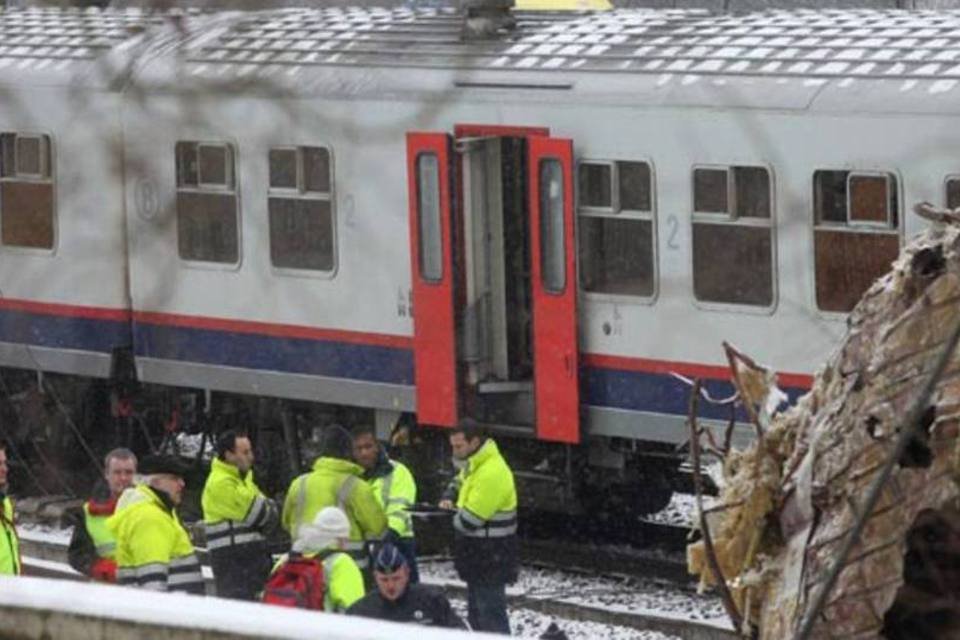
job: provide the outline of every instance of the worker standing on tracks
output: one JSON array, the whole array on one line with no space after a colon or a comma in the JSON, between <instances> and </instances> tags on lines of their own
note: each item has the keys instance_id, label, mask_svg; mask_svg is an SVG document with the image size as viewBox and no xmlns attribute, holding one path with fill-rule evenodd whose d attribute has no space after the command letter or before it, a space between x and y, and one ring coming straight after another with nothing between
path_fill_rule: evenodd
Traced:
<instances>
[{"instance_id":1,"label":"worker standing on tracks","mask_svg":"<svg viewBox=\"0 0 960 640\"><path fill-rule=\"evenodd\" d=\"M369 566L367 544L381 538L387 528L387 519L371 488L363 479L363 468L352 461L353 442L350 433L341 426L334 424L325 429L321 443L321 454L315 462L311 471L294 479L286 495L281 520L283 526L296 540L298 528L311 522L323 507L336 506L344 511L350 523L350 534L347 550L362 570Z\"/></svg>"},{"instance_id":2,"label":"worker standing on tracks","mask_svg":"<svg viewBox=\"0 0 960 640\"><path fill-rule=\"evenodd\" d=\"M176 458L165 456L151 456L142 461L141 471L146 477L145 482L127 490L120 497L115 513L106 523L117 540L116 554L118 584L160 591L177 591L200 594L205 592L201 566L187 532L180 522L174 509L180 504L185 484L186 466Z\"/></svg>"},{"instance_id":3,"label":"worker standing on tracks","mask_svg":"<svg viewBox=\"0 0 960 640\"><path fill-rule=\"evenodd\" d=\"M207 547L209 551L218 596L244 600L255 600L270 572L272 563L267 543L267 534L278 524L279 516L277 505L263 494L255 483L253 469L254 456L249 436L234 430L228 430L219 435L215 444L216 456L212 461L201 499Z\"/></svg>"},{"instance_id":4,"label":"worker standing on tracks","mask_svg":"<svg viewBox=\"0 0 960 640\"><path fill-rule=\"evenodd\" d=\"M416 559L416 549L412 517L410 511L416 501L417 489L413 476L407 467L399 461L390 459L381 443L377 441L374 428L369 425L358 425L352 430L353 440L353 457L364 470L363 478L371 487L375 498L383 509L387 518L387 528L383 539L392 542L407 559L410 583L420 582Z\"/></svg>"},{"instance_id":5,"label":"worker standing on tracks","mask_svg":"<svg viewBox=\"0 0 960 640\"><path fill-rule=\"evenodd\" d=\"M84 503L81 512L73 515L73 531L68 550L68 563L78 572L96 581L116 583L117 564L115 559L116 541L107 524L107 519L114 514L120 495L134 484L134 478L137 471L137 458L133 452L125 448L116 448L107 453L104 460L104 476L94 488L92 497Z\"/></svg>"},{"instance_id":6,"label":"worker standing on tracks","mask_svg":"<svg viewBox=\"0 0 960 640\"><path fill-rule=\"evenodd\" d=\"M473 630L510 634L506 603L506 585L517 580L517 498L513 473L500 453L496 444L474 420L466 419L450 433L450 442L454 457L465 463L439 505L444 508L456 508L453 522L455 531L454 562L459 575L468 585L468 620Z\"/></svg>"},{"instance_id":7,"label":"worker standing on tracks","mask_svg":"<svg viewBox=\"0 0 960 640\"><path fill-rule=\"evenodd\" d=\"M19 575L22 569L19 546L19 540L15 525L15 515L13 502L7 494L8 486L8 466L5 443L0 442L0 506L0 528L3 532L0 542L0 575Z\"/></svg>"}]
</instances>

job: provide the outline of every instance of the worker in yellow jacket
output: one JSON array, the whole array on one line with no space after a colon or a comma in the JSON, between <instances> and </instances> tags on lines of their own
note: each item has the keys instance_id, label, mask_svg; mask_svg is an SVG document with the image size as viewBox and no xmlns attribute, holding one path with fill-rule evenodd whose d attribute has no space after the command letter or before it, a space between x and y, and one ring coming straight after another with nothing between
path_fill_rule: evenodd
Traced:
<instances>
[{"instance_id":1,"label":"worker in yellow jacket","mask_svg":"<svg viewBox=\"0 0 960 640\"><path fill-rule=\"evenodd\" d=\"M468 590L468 620L473 630L509 634L510 628L507 614L505 586L517 579L517 497L513 473L500 453L496 444L474 420L466 420L450 433L450 442L454 457L465 463L441 502L440 507L456 508L454 519L454 565Z\"/></svg>"},{"instance_id":2,"label":"worker in yellow jacket","mask_svg":"<svg viewBox=\"0 0 960 640\"><path fill-rule=\"evenodd\" d=\"M276 526L279 517L277 505L262 493L255 483L253 469L254 456L249 436L238 431L228 430L219 435L215 444L216 456L212 461L201 499L207 547L209 551L218 596L247 600L255 599L270 572L272 563L267 543L267 535Z\"/></svg>"},{"instance_id":3,"label":"worker in yellow jacket","mask_svg":"<svg viewBox=\"0 0 960 640\"><path fill-rule=\"evenodd\" d=\"M152 455L141 462L141 472L146 475L146 482L126 490L121 496L114 514L107 520L107 525L116 539L117 584L161 591L179 591L198 594L205 593L201 567L188 534L182 525L175 511L182 498L186 468L177 458Z\"/></svg>"},{"instance_id":4,"label":"worker in yellow jacket","mask_svg":"<svg viewBox=\"0 0 960 640\"><path fill-rule=\"evenodd\" d=\"M274 568L274 573L293 557L312 558L321 563L323 575L324 592L322 596L323 609L325 612L342 613L365 595L364 581L360 569L352 558L344 549L349 539L351 525L345 513L337 507L323 507L311 522L300 527L294 540L291 553L281 558ZM264 597L265 602L271 602L270 584L274 581L270 579ZM306 602L313 600L312 594L301 594Z\"/></svg>"},{"instance_id":5,"label":"worker in yellow jacket","mask_svg":"<svg viewBox=\"0 0 960 640\"><path fill-rule=\"evenodd\" d=\"M381 539L386 529L387 522L383 509L374 496L371 488L363 479L363 468L352 461L352 436L340 425L331 425L325 430L321 444L321 455L315 462L311 471L298 477L292 482L286 495L281 518L282 526L296 539L298 530L303 525L312 522L323 507L336 506L346 514L350 524L349 540L346 549L363 570L368 566L367 543Z\"/></svg>"},{"instance_id":6,"label":"worker in yellow jacket","mask_svg":"<svg viewBox=\"0 0 960 640\"><path fill-rule=\"evenodd\" d=\"M19 546L19 540L15 525L15 514L13 502L7 494L8 484L8 465L5 445L0 441L0 503L2 507L0 511L0 528L2 532L0 542L0 575L19 575L22 569Z\"/></svg>"},{"instance_id":7,"label":"worker in yellow jacket","mask_svg":"<svg viewBox=\"0 0 960 640\"><path fill-rule=\"evenodd\" d=\"M352 428L353 442L353 457L364 470L363 478L372 488L374 496L384 511L387 518L388 527L384 535L384 539L393 543L406 559L410 574L409 582L414 583L420 582L416 558L416 549L411 511L417 497L417 487L411 471L401 462L389 458L384 447L376 438L375 429L370 425L362 424Z\"/></svg>"}]
</instances>

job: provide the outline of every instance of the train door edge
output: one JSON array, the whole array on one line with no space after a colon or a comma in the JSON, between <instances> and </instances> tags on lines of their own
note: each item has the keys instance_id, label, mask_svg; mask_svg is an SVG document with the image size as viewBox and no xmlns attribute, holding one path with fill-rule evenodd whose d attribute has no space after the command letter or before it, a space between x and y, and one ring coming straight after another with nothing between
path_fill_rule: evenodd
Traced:
<instances>
[{"instance_id":1,"label":"train door edge","mask_svg":"<svg viewBox=\"0 0 960 640\"><path fill-rule=\"evenodd\" d=\"M407 136L407 157L412 289L414 305L414 371L417 419L419 423L448 427L455 426L459 419L459 381L456 348L454 234L454 190L455 178L451 136L442 132L409 132Z\"/></svg>"},{"instance_id":2,"label":"train door edge","mask_svg":"<svg viewBox=\"0 0 960 640\"><path fill-rule=\"evenodd\" d=\"M535 406L537 435L540 439L574 444L580 442L580 402L576 259L573 171L573 145L570 139L531 136L528 140L529 203L531 256L531 289L533 296L533 334Z\"/></svg>"}]
</instances>

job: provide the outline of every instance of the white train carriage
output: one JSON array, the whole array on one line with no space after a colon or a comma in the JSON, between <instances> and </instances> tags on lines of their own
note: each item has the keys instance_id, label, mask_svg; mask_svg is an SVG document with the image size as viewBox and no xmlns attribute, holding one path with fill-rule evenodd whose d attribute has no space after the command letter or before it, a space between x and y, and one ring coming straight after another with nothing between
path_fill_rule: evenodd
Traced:
<instances>
[{"instance_id":1,"label":"white train carriage","mask_svg":"<svg viewBox=\"0 0 960 640\"><path fill-rule=\"evenodd\" d=\"M127 259L82 242L85 231L57 216L59 244L113 270L91 280L56 253L23 254L4 245L3 260L34 260L40 291L96 309L110 307L103 284L128 277L133 352L141 382L371 409L384 426L407 410L422 424L443 427L472 415L517 438L514 451L550 484L565 473L568 492L584 494L569 472L590 466L590 482L616 493L669 468L649 461L684 440L688 387L678 376L707 378L718 393L729 388L720 342L727 339L780 371L782 384L796 396L842 334L844 315L922 223L909 209L918 200L960 206L960 166L949 152L960 140L955 114L960 96L960 13L883 11L775 12L737 16L670 10L567 14L517 13L517 27L492 40L463 40L459 15L445 10L295 10L182 18L177 46L146 45L157 26L114 50L114 58L138 56L131 72L109 85L121 94ZM121 207L120 192L104 161L92 161L78 128L56 120L45 129L65 153L57 158L58 176L81 185L76 216L107 216ZM66 21L71 14L6 12L2 28L35 14ZM39 124L4 120L3 131L33 131ZM29 44L22 55L37 67L47 54ZM115 21L128 14L90 13L83 20ZM0 351L4 366L32 367ZM46 298L27 287L19 296L38 303ZM707 417L726 418L725 409L706 407ZM5 299L15 277L4 268Z\"/></svg>"},{"instance_id":2,"label":"white train carriage","mask_svg":"<svg viewBox=\"0 0 960 640\"><path fill-rule=\"evenodd\" d=\"M123 204L121 110L122 91L111 85L115 77L106 55L113 47L129 37L128 26L144 22L141 16L38 12L5 12L0 19L0 220L0 361L4 366L105 378L110 376L115 352L132 346L126 262L127 252Z\"/></svg>"}]
</instances>

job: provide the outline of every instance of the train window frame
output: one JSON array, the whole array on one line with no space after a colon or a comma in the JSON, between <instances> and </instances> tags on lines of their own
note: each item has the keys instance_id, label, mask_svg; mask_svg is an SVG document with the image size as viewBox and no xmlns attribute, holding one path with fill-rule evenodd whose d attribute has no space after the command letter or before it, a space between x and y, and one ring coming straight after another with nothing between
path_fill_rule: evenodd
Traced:
<instances>
[{"instance_id":1,"label":"train window frame","mask_svg":"<svg viewBox=\"0 0 960 640\"><path fill-rule=\"evenodd\" d=\"M576 162L575 197L576 240L577 264L576 283L580 294L588 302L650 306L655 304L660 294L660 278L659 259L660 255L657 212L658 206L657 169L651 156L618 157L614 159L586 156ZM591 291L585 288L581 279L582 263L580 255L581 230L584 218L601 218L645 221L650 223L650 242L652 269L652 292L648 295ZM612 164L611 184L613 207L605 208L580 205L579 192L579 169L582 164ZM643 164L647 166L649 178L649 210L624 209L620 205L620 167L621 163L632 163Z\"/></svg>"},{"instance_id":2,"label":"train window frame","mask_svg":"<svg viewBox=\"0 0 960 640\"><path fill-rule=\"evenodd\" d=\"M589 211L599 213L608 213L615 214L619 212L618 169L616 161L612 160L586 159L581 159L576 164L576 179L575 192L576 200L575 205L578 211ZM587 205L581 204L580 199L582 195L580 184L581 169L584 165L591 166L604 166L609 168L610 174L610 206Z\"/></svg>"},{"instance_id":3,"label":"train window frame","mask_svg":"<svg viewBox=\"0 0 960 640\"><path fill-rule=\"evenodd\" d=\"M435 151L425 150L417 153L415 160L415 173L417 220L417 269L414 275L424 284L435 286L443 284L446 275L444 267L443 201L441 180L442 174L441 156ZM433 266L428 265L426 259L426 250L424 230L424 189L422 160L432 158L436 165L436 238L437 242L436 251L436 273L427 270Z\"/></svg>"},{"instance_id":4,"label":"train window frame","mask_svg":"<svg viewBox=\"0 0 960 640\"><path fill-rule=\"evenodd\" d=\"M960 183L960 174L947 174L944 179L942 184L943 204L945 208L949 209L949 193L950 183L953 182ZM960 202L958 202L956 208L960 208Z\"/></svg>"},{"instance_id":5,"label":"train window frame","mask_svg":"<svg viewBox=\"0 0 960 640\"><path fill-rule=\"evenodd\" d=\"M268 146L266 154L266 172L267 182L266 205L269 263L272 272L280 276L332 280L339 272L339 250L338 221L336 199L336 167L335 155L330 144L317 142L300 144L288 143ZM329 202L330 211L332 267L328 270L281 266L275 265L272 249L272 240L269 234L270 215L269 202L271 197L304 200L317 200ZM322 149L327 153L329 181L329 189L325 191L311 191L306 188L304 153L305 149ZM270 154L274 151L292 151L296 153L295 187L273 187L270 181Z\"/></svg>"},{"instance_id":6,"label":"train window frame","mask_svg":"<svg viewBox=\"0 0 960 640\"><path fill-rule=\"evenodd\" d=\"M898 221L900 216L899 202L896 213L890 208L890 195L899 199L899 186L895 177L887 172L861 171L850 171L846 178L846 209L847 226L861 228L895 229L893 222L895 213ZM856 179L867 179L884 178L886 185L886 219L882 221L859 220L852 217L853 208L852 199L852 182ZM895 193L891 194L891 183Z\"/></svg>"},{"instance_id":7,"label":"train window frame","mask_svg":"<svg viewBox=\"0 0 960 640\"><path fill-rule=\"evenodd\" d=\"M708 311L770 316L775 313L779 303L779 267L777 203L777 175L771 163L746 159L742 161L732 161L726 164L716 163L693 164L690 171L689 209L690 213L689 233L689 290L695 307ZM697 297L696 282L694 235L696 224L735 226L746 228L765 228L769 230L771 295L769 304L763 305L745 303L704 300ZM737 168L748 169L761 169L765 171L768 179L768 195L769 209L767 217L738 215L738 203L735 172ZM696 170L726 170L727 210L722 212L696 210Z\"/></svg>"},{"instance_id":8,"label":"train window frame","mask_svg":"<svg viewBox=\"0 0 960 640\"><path fill-rule=\"evenodd\" d=\"M569 204L565 201L568 191L565 184L566 178L563 161L560 157L545 156L539 159L536 179L538 183L539 199L537 221L539 234L540 271L539 284L545 294L560 297L566 293L571 276L577 275L568 273L566 208ZM544 187L546 174L553 171L559 179L559 195L554 199Z\"/></svg>"},{"instance_id":9,"label":"train window frame","mask_svg":"<svg viewBox=\"0 0 960 640\"><path fill-rule=\"evenodd\" d=\"M35 246L3 242L3 226L4 214L0 197L0 251L36 255L54 256L58 253L59 237L59 218L58 179L56 169L56 158L57 150L56 139L51 131L31 130L27 131L1 130L0 139L5 136L13 136L14 153L13 172L9 175L6 170L6 164L0 157L0 165L3 165L3 170L0 174L0 195L1 197L4 184L50 185L50 223L51 229L50 246ZM40 174L18 171L16 156L17 142L22 138L35 138L41 140L40 152Z\"/></svg>"},{"instance_id":10,"label":"train window frame","mask_svg":"<svg viewBox=\"0 0 960 640\"><path fill-rule=\"evenodd\" d=\"M903 245L904 231L904 203L903 181L899 171L891 168L877 169L861 169L839 164L833 165L819 165L814 167L810 174L811 194L810 212L811 268L810 304L814 312L827 319L845 319L856 305L847 310L838 310L828 309L820 307L817 271L818 267L817 252L817 232L837 232L850 234L886 236L896 238L897 250L891 259L895 259ZM888 185L887 212L887 223L881 223L866 221L850 220L850 196L849 182L851 177L878 177L885 176L893 186L895 198L891 199ZM818 182L818 174L847 173L844 182L846 193L844 197L845 208L845 222L824 219L822 208L821 186ZM896 203L896 212L890 209L890 202ZM882 270L878 277L887 271Z\"/></svg>"},{"instance_id":11,"label":"train window frame","mask_svg":"<svg viewBox=\"0 0 960 640\"><path fill-rule=\"evenodd\" d=\"M173 149L174 163L174 207L175 219L174 230L178 261L183 266L203 270L226 271L239 271L244 261L243 205L242 190L239 167L241 161L240 146L237 140L231 138L211 139L200 137L191 138L187 137L174 139ZM234 212L237 250L236 261L202 260L184 257L180 243L180 215L178 199L181 193L188 193L212 195L232 195L235 201ZM232 166L227 166L227 185L203 184L200 179L199 154L201 146L220 146L229 147ZM181 183L181 159L179 152L181 143L194 145L197 156L196 184Z\"/></svg>"}]
</instances>

